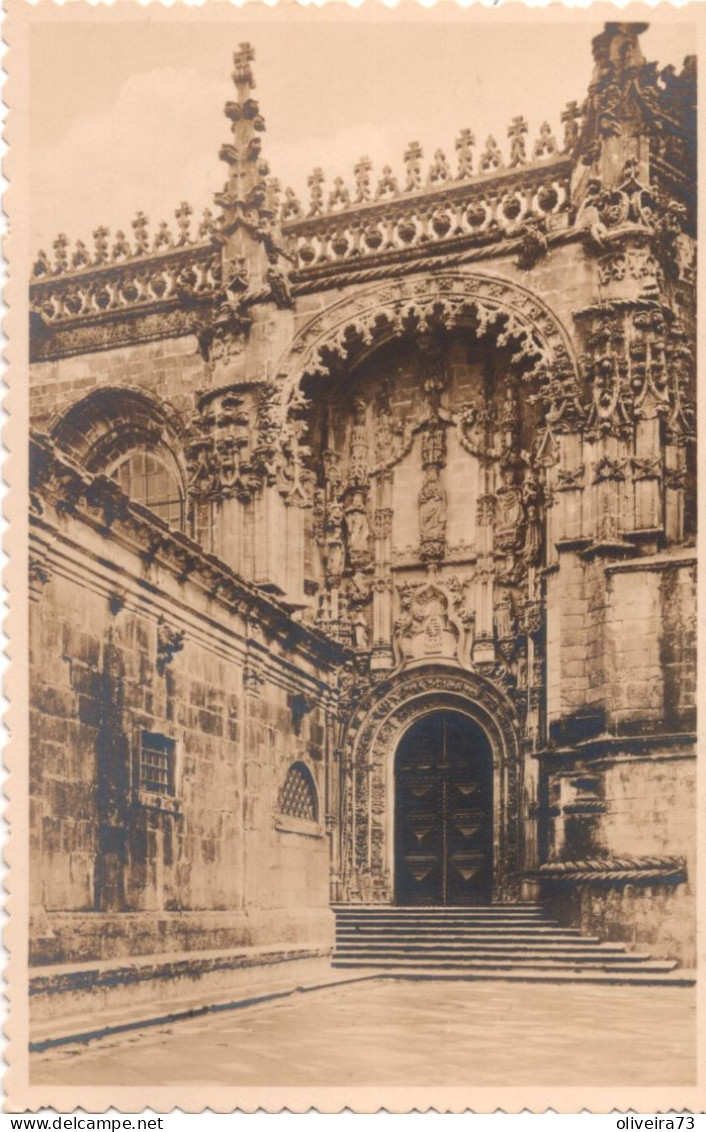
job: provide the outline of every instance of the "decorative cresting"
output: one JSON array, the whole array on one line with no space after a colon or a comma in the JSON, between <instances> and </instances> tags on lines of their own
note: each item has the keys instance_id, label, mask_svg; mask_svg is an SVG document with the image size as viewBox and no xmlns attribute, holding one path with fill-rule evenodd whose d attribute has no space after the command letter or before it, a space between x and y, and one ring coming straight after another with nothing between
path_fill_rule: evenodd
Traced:
<instances>
[{"instance_id":1,"label":"decorative cresting","mask_svg":"<svg viewBox=\"0 0 706 1132\"><path fill-rule=\"evenodd\" d=\"M340 898L352 902L392 902L394 889L393 862L394 756L403 733L418 719L436 710L453 710L472 718L487 735L493 755L493 814L494 832L493 901L517 900L521 869L521 827L520 804L522 785L518 719L509 699L495 686L477 673L463 672L439 665L414 669L375 686L357 701L345 729L341 749L343 790L341 799Z\"/></svg>"},{"instance_id":2,"label":"decorative cresting","mask_svg":"<svg viewBox=\"0 0 706 1132\"><path fill-rule=\"evenodd\" d=\"M333 377L357 364L373 350L392 339L439 329L450 331L467 325L481 338L492 337L498 346L512 347L511 362L525 380L538 382L539 395L553 408L556 419L567 413L578 397L578 369L569 334L549 307L530 290L498 277L466 273L446 273L386 282L339 301L311 320L299 332L278 365L278 378L282 383L282 404L297 407L302 377Z\"/></svg>"},{"instance_id":3,"label":"decorative cresting","mask_svg":"<svg viewBox=\"0 0 706 1132\"><path fill-rule=\"evenodd\" d=\"M361 175L353 202L340 177L335 180L325 213L323 207L323 174L319 168L310 176L311 204L306 217L292 193L282 214L283 228L301 277L320 274L345 265L376 261L381 254L392 255L433 247L446 251L461 239L481 246L525 237L529 224L542 234L567 227L570 204L571 157L557 153L557 146L545 122L545 149L534 148L530 166L522 156L507 168L493 139L488 137L476 175L470 169L470 148L466 137L471 131L462 131L458 172L453 174L441 150L437 150L425 185L414 167L423 155L410 144L407 182L403 193L387 165L383 171L374 200L365 193L365 178ZM547 251L546 237L537 258ZM519 155L521 151L515 142L512 151ZM363 170L364 157L356 168Z\"/></svg>"}]
</instances>

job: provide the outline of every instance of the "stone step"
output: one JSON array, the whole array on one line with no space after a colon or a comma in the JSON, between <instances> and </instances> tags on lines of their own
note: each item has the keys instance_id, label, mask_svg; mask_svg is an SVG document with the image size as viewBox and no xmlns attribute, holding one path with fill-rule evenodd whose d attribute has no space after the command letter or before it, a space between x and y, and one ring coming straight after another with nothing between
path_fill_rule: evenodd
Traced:
<instances>
[{"instance_id":1,"label":"stone step","mask_svg":"<svg viewBox=\"0 0 706 1132\"><path fill-rule=\"evenodd\" d=\"M442 922L459 919L466 920L482 919L489 921L501 920L530 922L543 921L550 917L544 912L531 912L513 913L500 909L494 912L488 908L470 909L452 909L436 912L422 908L410 909L400 912L390 909L383 909L364 911L337 912L336 917L338 921L350 920L363 921L381 919L398 922L419 919L426 922L435 921Z\"/></svg>"},{"instance_id":2,"label":"stone step","mask_svg":"<svg viewBox=\"0 0 706 1132\"><path fill-rule=\"evenodd\" d=\"M579 930L575 927L561 925L558 921L547 918L539 918L532 920L490 918L466 918L426 919L421 917L404 919L380 917L358 918L342 918L338 917L336 921L338 927L355 928L370 930L377 928L400 931L410 930L445 931L456 929L479 928L494 930L535 931L548 928L570 932Z\"/></svg>"},{"instance_id":3,"label":"stone step","mask_svg":"<svg viewBox=\"0 0 706 1132\"><path fill-rule=\"evenodd\" d=\"M453 951L435 951L431 953L410 952L406 950L381 948L377 949L337 949L333 956L334 961L341 959L353 959L363 964L379 960L412 962L421 964L442 962L495 961L506 963L523 963L532 962L551 963L555 962L584 964L631 964L650 961L649 953L608 952L597 949L593 952L583 950L550 952L531 949L524 951L500 951L485 949L460 949Z\"/></svg>"},{"instance_id":4,"label":"stone step","mask_svg":"<svg viewBox=\"0 0 706 1132\"><path fill-rule=\"evenodd\" d=\"M444 933L419 931L415 932L370 931L366 930L356 931L340 930L336 932L336 942L374 942L388 940L395 942L427 942L439 944L458 942L502 942L510 944L520 944L538 942L567 943L579 941L586 943L600 943L599 937L562 932L549 931L532 933L526 932L496 932L462 931Z\"/></svg>"},{"instance_id":5,"label":"stone step","mask_svg":"<svg viewBox=\"0 0 706 1132\"><path fill-rule=\"evenodd\" d=\"M678 979L675 960L652 959L648 953L631 953L622 942L604 942L597 936L583 936L578 928L563 927L538 905L511 906L500 905L469 908L394 908L390 907L342 908L336 914L336 944L331 964L338 969L378 971L393 978L443 977L500 978L534 981L595 981L619 983L633 982L657 985L676 980L682 985L690 985L690 980Z\"/></svg>"},{"instance_id":6,"label":"stone step","mask_svg":"<svg viewBox=\"0 0 706 1132\"><path fill-rule=\"evenodd\" d=\"M502 941L454 941L450 943L421 943L417 941L392 941L383 939L377 940L336 941L335 954L345 951L353 953L383 951L425 955L456 954L463 952L484 952L510 955L531 953L544 954L573 954L580 953L594 955L632 954L623 943L587 942L583 940L574 940L563 942L529 941L519 944L509 944Z\"/></svg>"},{"instance_id":7,"label":"stone step","mask_svg":"<svg viewBox=\"0 0 706 1132\"><path fill-rule=\"evenodd\" d=\"M403 971L408 970L442 971L467 970L548 971L583 970L583 962L577 961L552 959L540 960L536 958L526 959L496 959L492 958L472 960L427 959L423 960L398 958L380 959L350 959L334 957L331 965L337 969L368 968ZM600 964L591 964L586 970L598 970L610 973L666 973L676 969L676 962L669 960L638 960L634 962L617 964L609 960Z\"/></svg>"},{"instance_id":8,"label":"stone step","mask_svg":"<svg viewBox=\"0 0 706 1132\"><path fill-rule=\"evenodd\" d=\"M357 915L343 916L339 914L336 918L338 923L377 923L381 922L403 926L412 923L436 924L440 926L457 923L518 924L530 924L557 923L557 920L548 916L514 916L500 915L492 916L480 913L474 914L468 914L456 913L443 916L436 916L421 914L402 916L398 916L387 913L371 914L365 916Z\"/></svg>"},{"instance_id":9,"label":"stone step","mask_svg":"<svg viewBox=\"0 0 706 1132\"><path fill-rule=\"evenodd\" d=\"M461 905L394 905L381 903L375 904L332 904L331 908L338 915L350 913L386 912L402 915L422 911L430 913L445 914L456 912L466 912L481 911L490 913L515 912L526 912L530 911L543 914L545 910L543 905L535 902L516 902L512 903L485 903Z\"/></svg>"},{"instance_id":10,"label":"stone step","mask_svg":"<svg viewBox=\"0 0 706 1132\"><path fill-rule=\"evenodd\" d=\"M377 973L380 978L410 981L440 981L465 982L486 981L558 984L631 985L654 986L693 987L696 982L695 971L681 969L662 973L639 970L632 972L621 969L617 972L589 969L573 970L569 971L556 969L550 971L537 969L501 970L492 968L448 971L439 969L431 971L420 969L381 969L373 967L367 969L371 974Z\"/></svg>"},{"instance_id":11,"label":"stone step","mask_svg":"<svg viewBox=\"0 0 706 1132\"><path fill-rule=\"evenodd\" d=\"M602 942L597 935L567 935L550 933L531 935L527 933L510 935L503 933L456 932L449 935L433 935L428 932L407 933L375 932L336 932L336 943L355 946L374 947L381 943L387 943L403 946L453 947L465 944L514 947L544 947L601 946ZM622 947L627 945L616 941L611 941L609 946Z\"/></svg>"}]
</instances>

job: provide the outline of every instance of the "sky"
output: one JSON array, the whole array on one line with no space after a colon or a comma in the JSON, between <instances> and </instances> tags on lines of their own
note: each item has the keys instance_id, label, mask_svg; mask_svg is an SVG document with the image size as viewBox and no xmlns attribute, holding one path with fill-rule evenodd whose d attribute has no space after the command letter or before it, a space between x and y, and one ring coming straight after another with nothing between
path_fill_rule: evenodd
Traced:
<instances>
[{"instance_id":1,"label":"sky","mask_svg":"<svg viewBox=\"0 0 706 1132\"><path fill-rule=\"evenodd\" d=\"M402 151L412 139L423 145L425 168L438 147L455 163L454 141L461 129L470 126L477 140L475 163L487 135L493 133L507 156L507 129L513 117L522 114L529 120L528 150L546 118L561 142L560 112L569 99L583 99L592 71L591 40L603 25L582 20L551 24L538 11L522 24L479 22L460 9L440 20L440 8L416 11L412 19L388 12L375 18L328 19L325 10L262 9L255 20L243 9L221 6L197 22L183 23L151 18L146 8L132 21L52 22L32 28L30 102L32 248L49 251L59 231L92 247L92 231L99 225L133 234L129 223L139 209L149 216L152 233L163 218L175 229L174 210L187 199L198 216L225 182L226 168L218 159L219 146L231 138L222 105L233 96L232 55L240 42L249 41L255 49L256 96L267 125L262 152L282 186L292 185L302 201L308 200L307 177L314 166L322 166L330 188L333 177L341 174L352 189L354 165L363 153L373 160L373 186L383 163L403 178ZM694 51L694 27L677 19L653 26L641 37L645 57L680 68L685 55Z\"/></svg>"}]
</instances>

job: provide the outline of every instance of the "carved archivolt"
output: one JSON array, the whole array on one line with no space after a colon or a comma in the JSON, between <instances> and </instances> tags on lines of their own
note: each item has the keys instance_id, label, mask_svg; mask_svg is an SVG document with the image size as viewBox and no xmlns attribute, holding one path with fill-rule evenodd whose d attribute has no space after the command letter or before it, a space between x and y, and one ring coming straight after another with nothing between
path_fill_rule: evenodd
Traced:
<instances>
[{"instance_id":1,"label":"carved archivolt","mask_svg":"<svg viewBox=\"0 0 706 1132\"><path fill-rule=\"evenodd\" d=\"M578 380L578 370L569 335L556 316L537 296L519 285L494 277L458 273L390 281L343 299L312 319L297 335L278 365L278 375L283 384L281 401L285 406L294 395L304 374L329 376L341 366L349 364L371 348L409 332L423 332L435 326L449 330L470 323L480 337L491 333L499 345L513 347L512 359L526 377L541 380L558 369Z\"/></svg>"},{"instance_id":2,"label":"carved archivolt","mask_svg":"<svg viewBox=\"0 0 706 1132\"><path fill-rule=\"evenodd\" d=\"M394 883L391 873L393 836L391 787L394 755L403 733L417 718L436 710L457 710L476 720L488 736L493 754L494 778L494 899L516 899L520 865L520 821L521 769L517 720L511 703L498 689L476 673L462 672L439 665L408 671L378 685L359 701L346 730L342 748L345 777L341 852L344 894L349 899L390 901Z\"/></svg>"}]
</instances>

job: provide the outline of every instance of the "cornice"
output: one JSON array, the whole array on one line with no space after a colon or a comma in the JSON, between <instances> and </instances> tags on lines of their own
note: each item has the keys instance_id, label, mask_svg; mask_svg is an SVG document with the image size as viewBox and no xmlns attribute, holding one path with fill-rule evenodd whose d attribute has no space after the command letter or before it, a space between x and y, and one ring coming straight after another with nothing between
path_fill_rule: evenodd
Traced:
<instances>
[{"instance_id":1,"label":"cornice","mask_svg":"<svg viewBox=\"0 0 706 1132\"><path fill-rule=\"evenodd\" d=\"M256 620L285 646L336 667L349 659L349 651L317 630L293 620L286 604L266 594L239 576L215 556L204 552L196 542L182 533L174 531L148 509L130 500L114 481L104 476L91 476L57 453L44 437L34 433L30 439L30 522L47 536L53 525L44 515L43 499L59 513L69 514L90 526L108 541L114 540L139 555L146 564L158 563L173 574L178 582L192 581L212 599L247 618Z\"/></svg>"}]
</instances>

